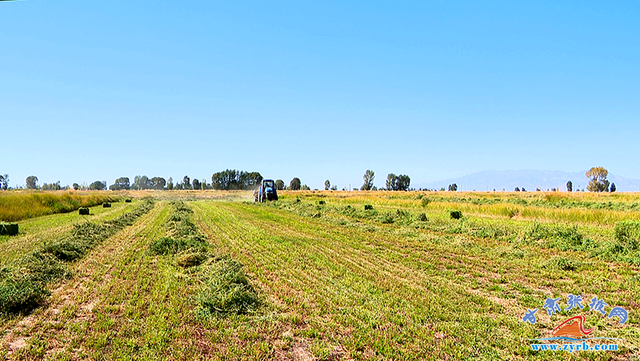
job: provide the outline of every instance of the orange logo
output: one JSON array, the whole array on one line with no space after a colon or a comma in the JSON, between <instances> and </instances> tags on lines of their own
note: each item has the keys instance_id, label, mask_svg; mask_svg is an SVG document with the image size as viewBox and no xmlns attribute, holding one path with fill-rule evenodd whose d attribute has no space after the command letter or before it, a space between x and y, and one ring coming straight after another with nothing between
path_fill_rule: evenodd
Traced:
<instances>
[{"instance_id":1,"label":"orange logo","mask_svg":"<svg viewBox=\"0 0 640 361\"><path fill-rule=\"evenodd\" d=\"M588 335L592 333L595 328L593 328L586 330L584 329L585 319L584 315L579 315L568 319L558 326L552 331L552 335L559 337L563 337L580 338Z\"/></svg>"}]
</instances>

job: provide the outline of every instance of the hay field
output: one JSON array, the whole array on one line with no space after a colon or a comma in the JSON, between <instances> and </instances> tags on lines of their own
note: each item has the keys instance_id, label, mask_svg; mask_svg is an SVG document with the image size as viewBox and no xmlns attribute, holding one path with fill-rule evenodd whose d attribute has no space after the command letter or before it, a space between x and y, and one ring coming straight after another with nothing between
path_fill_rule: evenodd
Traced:
<instances>
[{"instance_id":1,"label":"hay field","mask_svg":"<svg viewBox=\"0 0 640 361\"><path fill-rule=\"evenodd\" d=\"M68 274L44 284L46 297L0 316L0 358L23 359L266 360L410 360L471 359L492 360L567 359L626 360L640 357L638 323L640 287L640 255L636 222L640 217L640 194L619 194L392 192L282 192L279 202L253 204L248 193L190 192L136 192L131 195L156 197L152 207L95 244L79 257L61 263ZM23 220L25 234L0 239L0 246L12 251L0 254L0 266L14 269L20 257L67 238L80 219L61 214ZM567 352L531 351L531 339L545 337L563 318L585 313L588 327L596 327L597 336L618 338L619 351ZM564 310L550 318L542 308L546 298L567 299L568 295L583 295L585 310ZM587 310L592 296L607 300L607 311L616 305L630 311L625 325ZM144 202L138 198L131 204L116 203L91 217L97 226L136 210ZM521 320L527 309L540 308L534 326ZM461 219L451 218L452 211L461 211Z\"/></svg>"},{"instance_id":2,"label":"hay field","mask_svg":"<svg viewBox=\"0 0 640 361\"><path fill-rule=\"evenodd\" d=\"M0 221L16 221L39 216L58 213L66 213L77 209L81 207L90 207L107 202L115 202L122 198L113 192L85 191L10 191L8 192L0 192Z\"/></svg>"}]
</instances>

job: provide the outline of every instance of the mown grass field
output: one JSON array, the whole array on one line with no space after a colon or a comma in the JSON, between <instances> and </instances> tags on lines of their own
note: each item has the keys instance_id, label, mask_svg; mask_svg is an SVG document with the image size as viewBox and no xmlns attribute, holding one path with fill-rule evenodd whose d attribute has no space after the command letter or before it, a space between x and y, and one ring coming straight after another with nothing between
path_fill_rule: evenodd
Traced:
<instances>
[{"instance_id":1,"label":"mown grass field","mask_svg":"<svg viewBox=\"0 0 640 361\"><path fill-rule=\"evenodd\" d=\"M253 204L248 193L188 192L138 192L137 196L152 194L156 199L152 209L99 243L82 257L66 263L69 276L47 284L51 294L34 309L0 315L0 357L11 359L105 359L188 360L199 359L352 360L477 359L488 360L569 359L624 360L640 358L638 323L640 287L640 254L636 221L640 219L640 194L618 194L390 192L283 192L280 202ZM11 267L20 257L65 236L80 219L75 212L28 219L20 222L21 235L0 238L0 267ZM531 339L545 337L565 318L584 313L588 327L596 327L597 336L618 338L619 351L556 353L531 351ZM586 309L565 311L550 318L542 308L546 298L560 298L563 309L569 294L582 295ZM625 325L589 310L589 300L596 295L610 306L621 306L630 312ZM113 208L95 208L91 221L100 224L132 211L141 201L113 204ZM521 320L527 309L539 309L535 326ZM461 210L462 219L452 219L450 211Z\"/></svg>"}]
</instances>

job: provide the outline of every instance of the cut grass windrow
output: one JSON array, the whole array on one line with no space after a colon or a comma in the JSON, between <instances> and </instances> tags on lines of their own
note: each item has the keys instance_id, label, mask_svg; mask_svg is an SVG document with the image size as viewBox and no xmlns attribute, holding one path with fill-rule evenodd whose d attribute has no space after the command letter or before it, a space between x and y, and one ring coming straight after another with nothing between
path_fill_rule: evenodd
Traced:
<instances>
[{"instance_id":1,"label":"cut grass windrow","mask_svg":"<svg viewBox=\"0 0 640 361\"><path fill-rule=\"evenodd\" d=\"M201 290L196 297L198 304L197 314L202 318L206 318L221 314L244 314L256 309L260 302L257 292L250 282L244 271L243 265L227 256L219 257L214 256L209 250L209 245L205 236L200 233L192 220L193 211L182 201L172 201L173 211L167 221L167 236L152 242L149 246L149 252L154 255L172 255L176 258L175 265L185 268L191 268L189 273L196 278L202 285Z\"/></svg>"},{"instance_id":2,"label":"cut grass windrow","mask_svg":"<svg viewBox=\"0 0 640 361\"><path fill-rule=\"evenodd\" d=\"M148 200L129 213L124 214L115 219L106 221L101 224L96 224L89 222L75 225L70 233L62 238L42 246L17 260L0 270L0 314L6 314L27 312L42 303L50 293L45 286L52 282L72 275L66 264L81 258L102 241L124 228L133 224L137 218L146 213L153 207L153 201Z\"/></svg>"}]
</instances>

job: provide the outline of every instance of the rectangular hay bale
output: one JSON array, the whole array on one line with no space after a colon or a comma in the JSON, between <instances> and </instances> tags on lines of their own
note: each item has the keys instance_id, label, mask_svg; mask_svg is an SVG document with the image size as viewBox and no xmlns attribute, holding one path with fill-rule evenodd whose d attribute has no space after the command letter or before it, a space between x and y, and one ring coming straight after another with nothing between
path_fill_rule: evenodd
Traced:
<instances>
[{"instance_id":1,"label":"rectangular hay bale","mask_svg":"<svg viewBox=\"0 0 640 361\"><path fill-rule=\"evenodd\" d=\"M0 235L14 235L18 234L19 228L18 224L16 223L10 223L0 222Z\"/></svg>"}]
</instances>

